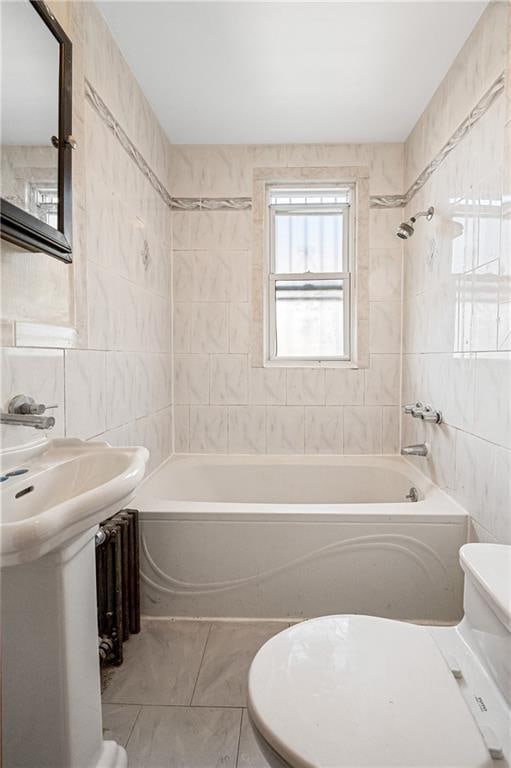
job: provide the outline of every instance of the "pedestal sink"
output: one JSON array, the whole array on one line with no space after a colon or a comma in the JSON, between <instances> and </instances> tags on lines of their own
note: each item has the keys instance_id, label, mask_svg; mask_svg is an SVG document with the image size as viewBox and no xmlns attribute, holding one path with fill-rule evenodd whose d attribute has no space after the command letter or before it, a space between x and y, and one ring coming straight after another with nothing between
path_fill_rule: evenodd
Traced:
<instances>
[{"instance_id":1,"label":"pedestal sink","mask_svg":"<svg viewBox=\"0 0 511 768\"><path fill-rule=\"evenodd\" d=\"M146 448L114 448L107 444L65 439L44 442L32 449L6 452L1 455L1 515L0 540L3 689L3 768L124 768L128 764L125 750L113 741L103 741L102 731L95 584L95 534L99 522L128 505L144 475L148 454Z\"/></svg>"}]
</instances>

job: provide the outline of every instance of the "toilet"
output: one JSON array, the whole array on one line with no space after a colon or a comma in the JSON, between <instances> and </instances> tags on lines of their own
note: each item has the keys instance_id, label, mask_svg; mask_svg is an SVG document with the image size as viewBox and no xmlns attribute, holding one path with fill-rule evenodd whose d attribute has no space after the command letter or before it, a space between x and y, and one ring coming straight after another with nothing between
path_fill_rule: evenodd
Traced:
<instances>
[{"instance_id":1,"label":"toilet","mask_svg":"<svg viewBox=\"0 0 511 768\"><path fill-rule=\"evenodd\" d=\"M296 625L271 638L256 654L249 672L248 710L256 738L269 764L275 768L391 768L501 768L511 765L511 546L473 543L460 548L460 562L465 574L464 619L454 627L434 627L360 615L338 615L316 618Z\"/></svg>"}]
</instances>

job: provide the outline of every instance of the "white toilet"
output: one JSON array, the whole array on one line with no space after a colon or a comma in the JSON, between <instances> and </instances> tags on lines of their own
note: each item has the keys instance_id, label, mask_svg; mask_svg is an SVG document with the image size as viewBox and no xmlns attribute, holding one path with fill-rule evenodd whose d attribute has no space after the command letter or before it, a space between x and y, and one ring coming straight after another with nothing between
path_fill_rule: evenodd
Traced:
<instances>
[{"instance_id":1,"label":"white toilet","mask_svg":"<svg viewBox=\"0 0 511 768\"><path fill-rule=\"evenodd\" d=\"M248 710L255 734L268 762L275 768L358 768L398 768L504 768L511 765L511 545L467 544L460 550L460 561L465 573L464 618L456 627L422 626L374 617L345 615L321 617L291 627L269 640L256 655L249 673Z\"/></svg>"}]
</instances>

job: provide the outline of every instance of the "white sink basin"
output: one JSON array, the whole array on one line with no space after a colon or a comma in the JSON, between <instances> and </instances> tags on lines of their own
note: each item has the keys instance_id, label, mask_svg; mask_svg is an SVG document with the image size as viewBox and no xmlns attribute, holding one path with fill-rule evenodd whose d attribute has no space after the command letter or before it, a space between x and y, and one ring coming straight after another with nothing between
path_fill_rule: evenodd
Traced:
<instances>
[{"instance_id":1,"label":"white sink basin","mask_svg":"<svg viewBox=\"0 0 511 768\"><path fill-rule=\"evenodd\" d=\"M147 449L138 447L115 448L106 443L64 439L50 441L37 453L24 460L20 454L13 468L11 455L8 462L10 468L4 470L6 474L21 469L29 470L19 475L12 475L1 483L0 565L9 566L37 559L128 505L143 477L149 455Z\"/></svg>"}]
</instances>

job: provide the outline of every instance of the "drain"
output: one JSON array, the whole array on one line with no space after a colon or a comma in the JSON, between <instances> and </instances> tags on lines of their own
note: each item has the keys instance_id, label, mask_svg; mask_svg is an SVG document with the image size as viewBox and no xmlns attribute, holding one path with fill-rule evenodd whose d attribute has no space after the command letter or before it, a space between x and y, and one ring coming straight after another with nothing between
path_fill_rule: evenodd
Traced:
<instances>
[{"instance_id":1,"label":"drain","mask_svg":"<svg viewBox=\"0 0 511 768\"><path fill-rule=\"evenodd\" d=\"M416 487L412 486L409 491L406 495L405 497L408 501L413 502L417 502L419 499L419 493Z\"/></svg>"}]
</instances>

